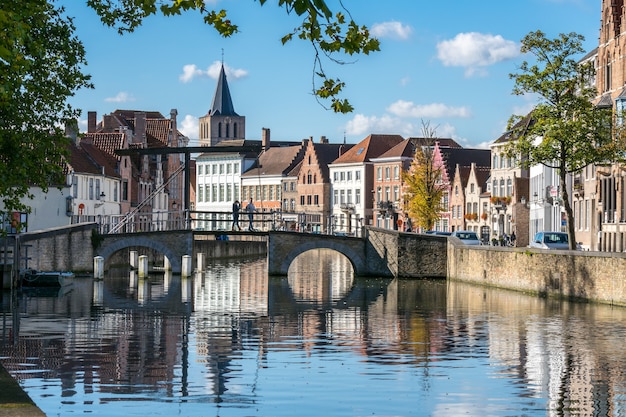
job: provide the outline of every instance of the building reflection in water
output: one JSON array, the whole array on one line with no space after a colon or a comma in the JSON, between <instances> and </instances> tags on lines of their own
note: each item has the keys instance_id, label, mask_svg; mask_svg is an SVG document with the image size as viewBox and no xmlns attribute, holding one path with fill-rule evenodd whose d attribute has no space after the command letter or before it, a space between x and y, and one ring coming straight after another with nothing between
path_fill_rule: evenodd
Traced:
<instances>
[{"instance_id":1,"label":"building reflection in water","mask_svg":"<svg viewBox=\"0 0 626 417\"><path fill-rule=\"evenodd\" d=\"M226 403L252 411L284 392L284 386L266 376L282 369L294 369L287 379L304 371L297 365L323 352L326 358L363 364L364 368L341 376L341 385L327 388L356 396L348 385L369 373L373 375L361 395L392 396L388 408L418 401L432 415L476 414L510 415L515 406L545 415L624 415L626 388L626 358L621 354L626 328L626 309L553 300L452 282L355 277L349 260L333 251L309 251L294 260L287 277L268 277L265 259L215 263L188 279L166 273L139 280L134 271L111 272L103 281L76 278L71 289L24 293L16 300L3 293L3 323L0 353L4 366L20 379L41 408L53 403L58 414L61 401L87 412L135 400L146 404L146 413L165 407L163 397L175 402ZM410 386L411 396L392 392L401 386L398 375ZM290 352L295 363L287 362L284 352ZM384 380L395 381L388 389ZM307 381L308 389L316 381Z\"/></svg>"}]
</instances>

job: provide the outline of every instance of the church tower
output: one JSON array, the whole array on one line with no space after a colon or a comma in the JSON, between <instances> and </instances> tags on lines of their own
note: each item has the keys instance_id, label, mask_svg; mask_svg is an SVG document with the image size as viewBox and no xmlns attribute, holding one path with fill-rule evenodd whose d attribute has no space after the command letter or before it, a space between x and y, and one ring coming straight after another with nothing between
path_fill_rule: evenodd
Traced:
<instances>
[{"instance_id":1,"label":"church tower","mask_svg":"<svg viewBox=\"0 0 626 417\"><path fill-rule=\"evenodd\" d=\"M224 140L245 139L245 117L237 114L234 109L227 81L223 63L222 64L211 108L207 114L199 118L199 136L200 146L214 146Z\"/></svg>"}]
</instances>

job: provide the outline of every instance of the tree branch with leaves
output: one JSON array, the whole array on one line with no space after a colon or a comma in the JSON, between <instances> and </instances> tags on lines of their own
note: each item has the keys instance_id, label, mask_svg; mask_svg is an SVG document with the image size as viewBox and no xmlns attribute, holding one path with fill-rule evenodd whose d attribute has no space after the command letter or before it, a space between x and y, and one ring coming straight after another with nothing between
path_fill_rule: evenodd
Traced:
<instances>
[{"instance_id":1,"label":"tree branch with leaves","mask_svg":"<svg viewBox=\"0 0 626 417\"><path fill-rule=\"evenodd\" d=\"M333 14L325 0L278 0L278 6L284 8L287 14L294 14L303 18L302 23L291 32L282 37L281 42L285 44L295 38L310 42L314 50L313 69L313 94L321 105L321 100L330 100L330 108L336 113L348 113L353 111L353 107L347 99L340 97L346 84L339 79L329 77L323 68L321 55L325 56L332 62L339 64L347 63L338 56L367 55L380 49L379 41L371 36L367 27L358 25L340 0L342 11ZM239 32L239 27L229 19L226 9L214 10L207 8L204 0L177 0L166 2L158 0L88 0L87 4L95 10L105 25L115 28L120 34L132 32L141 25L145 18L160 13L165 16L179 15L184 12L197 11L201 13L204 22L215 29L222 37L229 37ZM256 0L262 7L268 0Z\"/></svg>"}]
</instances>

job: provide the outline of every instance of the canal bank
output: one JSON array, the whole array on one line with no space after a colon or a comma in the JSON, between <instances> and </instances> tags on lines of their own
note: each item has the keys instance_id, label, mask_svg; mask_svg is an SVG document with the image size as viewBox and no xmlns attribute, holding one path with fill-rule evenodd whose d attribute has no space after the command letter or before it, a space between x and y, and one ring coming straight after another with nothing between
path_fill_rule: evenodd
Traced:
<instances>
[{"instance_id":1,"label":"canal bank","mask_svg":"<svg viewBox=\"0 0 626 417\"><path fill-rule=\"evenodd\" d=\"M621 253L577 251L545 250L522 248L510 248L486 246L465 246L458 239L450 237L448 241L447 256L448 265L447 274L448 279L475 284L526 292L543 296L558 297L621 306L626 306L626 255Z\"/></svg>"},{"instance_id":2,"label":"canal bank","mask_svg":"<svg viewBox=\"0 0 626 417\"><path fill-rule=\"evenodd\" d=\"M15 379L8 373L4 367L0 363L0 416L7 417L45 417L45 415L35 404L19 385Z\"/></svg>"}]
</instances>

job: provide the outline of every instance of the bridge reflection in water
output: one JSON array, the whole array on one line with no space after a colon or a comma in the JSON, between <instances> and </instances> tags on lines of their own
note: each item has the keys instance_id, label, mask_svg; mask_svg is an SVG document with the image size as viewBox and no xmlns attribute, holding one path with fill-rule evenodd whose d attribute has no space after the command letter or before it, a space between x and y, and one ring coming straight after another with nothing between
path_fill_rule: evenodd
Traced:
<instances>
[{"instance_id":1,"label":"bridge reflection in water","mask_svg":"<svg viewBox=\"0 0 626 417\"><path fill-rule=\"evenodd\" d=\"M70 291L21 293L16 304L3 298L3 316L0 344L0 359L47 415L248 415L290 417L295 413L301 417L371 415L549 415L622 415L626 407L626 355L621 354L626 327L626 309L590 304L579 304L441 280L427 281L352 277L348 261L332 253L310 251L295 260L288 276L267 277L265 259L252 259L245 262L216 262L189 279L167 273L142 279L127 271L100 281L76 278Z\"/></svg>"}]
</instances>

